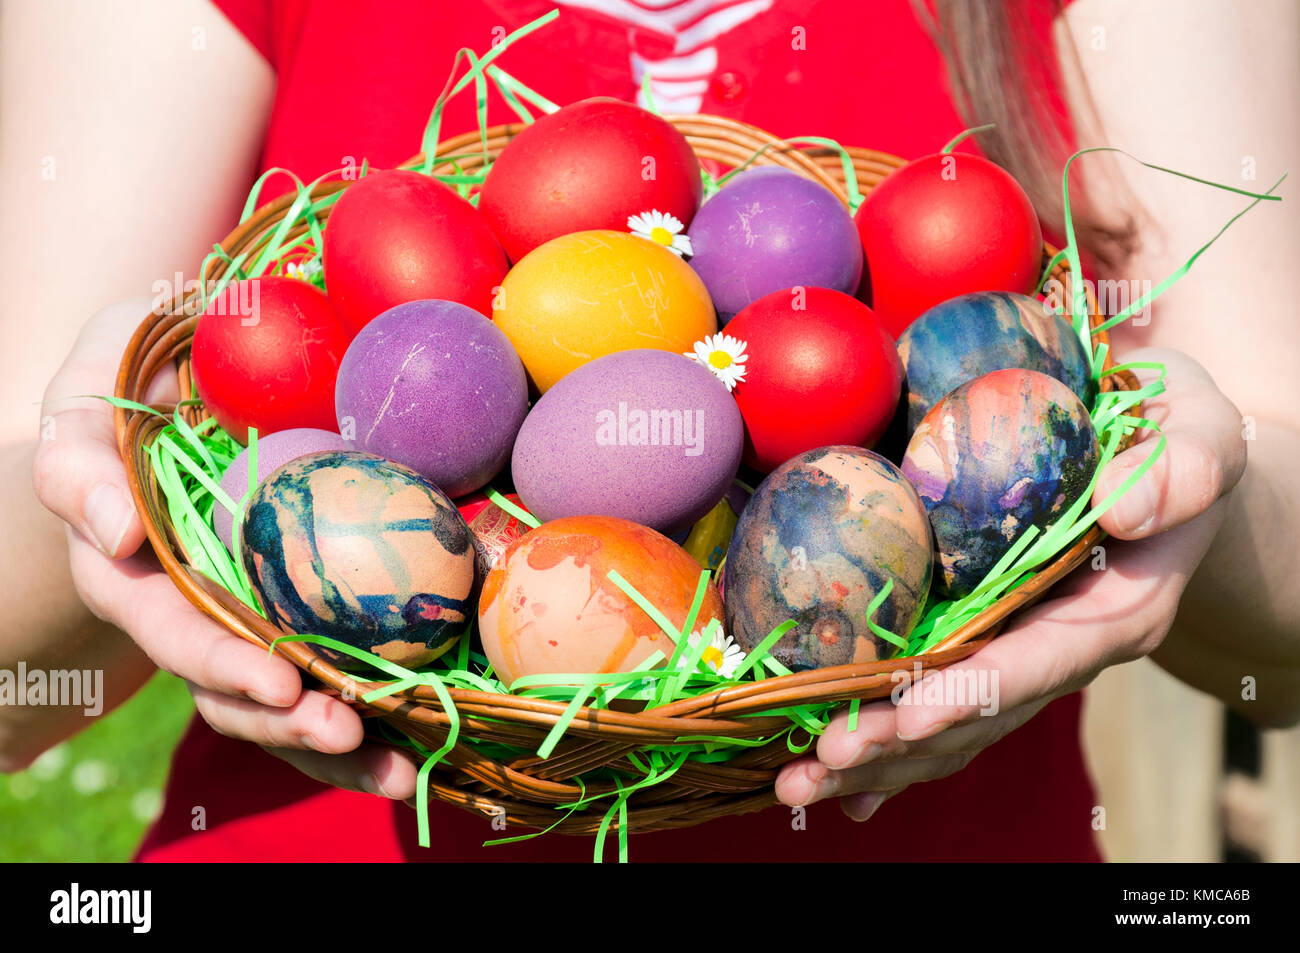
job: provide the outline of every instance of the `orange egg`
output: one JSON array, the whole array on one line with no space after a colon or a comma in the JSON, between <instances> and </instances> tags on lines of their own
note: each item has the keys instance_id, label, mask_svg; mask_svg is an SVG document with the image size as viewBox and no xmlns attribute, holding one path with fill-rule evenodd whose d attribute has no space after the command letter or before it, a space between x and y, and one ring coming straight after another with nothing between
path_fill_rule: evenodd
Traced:
<instances>
[{"instance_id":1,"label":"orange egg","mask_svg":"<svg viewBox=\"0 0 1300 953\"><path fill-rule=\"evenodd\" d=\"M613 352L641 348L688 352L695 342L717 330L716 315L703 282L686 262L657 242L614 230L575 232L546 242L525 256L507 274L494 306L493 319L515 346L536 392L545 392L564 375L591 360Z\"/></svg>"},{"instance_id":2,"label":"orange egg","mask_svg":"<svg viewBox=\"0 0 1300 953\"><path fill-rule=\"evenodd\" d=\"M701 568L685 550L655 531L625 519L597 516L574 516L550 521L515 541L488 574L483 586L478 613L481 642L497 676L508 685L524 675L582 674L630 671L656 651L670 658L676 643L606 574L613 568L679 629L684 625L699 581ZM711 619L723 620L722 601L710 583L693 629L702 632Z\"/></svg>"}]
</instances>

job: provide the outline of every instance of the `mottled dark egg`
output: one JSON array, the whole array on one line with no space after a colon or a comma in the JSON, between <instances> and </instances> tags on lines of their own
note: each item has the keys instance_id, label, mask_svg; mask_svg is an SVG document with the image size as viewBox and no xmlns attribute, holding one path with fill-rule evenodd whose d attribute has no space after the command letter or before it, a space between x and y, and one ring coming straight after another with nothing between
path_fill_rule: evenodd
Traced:
<instances>
[{"instance_id":1,"label":"mottled dark egg","mask_svg":"<svg viewBox=\"0 0 1300 953\"><path fill-rule=\"evenodd\" d=\"M725 603L729 634L748 652L788 618L799 623L775 644L772 656L793 670L866 662L892 655L894 647L873 634L868 624L867 607L891 578L894 586L871 621L904 639L920 619L931 582L933 550L924 508L898 468L875 453L854 446L833 446L807 451L776 468L760 485L741 514L724 563Z\"/></svg>"},{"instance_id":2,"label":"mottled dark egg","mask_svg":"<svg viewBox=\"0 0 1300 953\"><path fill-rule=\"evenodd\" d=\"M466 631L472 613L471 592L475 578L475 554L469 530L453 503L438 489L413 470L366 452L314 452L293 460L272 473L250 497L242 532L244 565L270 620L299 634L326 635L407 667L424 665L448 651ZM343 669L363 667L357 660L317 646L322 655Z\"/></svg>"},{"instance_id":3,"label":"mottled dark egg","mask_svg":"<svg viewBox=\"0 0 1300 953\"><path fill-rule=\"evenodd\" d=\"M1089 413L1074 393L1057 379L1031 370L1009 369L986 374L958 388L938 402L921 421L910 441L901 466L928 512L937 550L936 587L942 594L955 598L971 593L1029 525L1042 529L1057 519L1086 490L1099 461L1099 444Z\"/></svg>"},{"instance_id":4,"label":"mottled dark egg","mask_svg":"<svg viewBox=\"0 0 1300 953\"><path fill-rule=\"evenodd\" d=\"M915 429L932 405L959 386L991 371L1014 368L1038 371L1064 382L1086 406L1091 406L1095 393L1088 355L1081 340L1067 320L1048 311L1043 303L1032 297L1010 292L993 291L961 295L927 310L898 337L897 348L904 367L909 432Z\"/></svg>"}]
</instances>

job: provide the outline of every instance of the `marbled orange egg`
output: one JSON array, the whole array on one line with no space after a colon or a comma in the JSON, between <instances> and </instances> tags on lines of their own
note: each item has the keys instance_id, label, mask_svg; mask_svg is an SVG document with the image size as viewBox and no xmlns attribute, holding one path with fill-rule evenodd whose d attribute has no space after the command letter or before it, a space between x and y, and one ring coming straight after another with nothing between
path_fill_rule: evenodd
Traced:
<instances>
[{"instance_id":1,"label":"marbled orange egg","mask_svg":"<svg viewBox=\"0 0 1300 953\"><path fill-rule=\"evenodd\" d=\"M658 532L628 520L599 516L575 516L549 521L513 543L485 579L478 612L479 630L485 652L499 678L508 685L525 675L608 673L631 670L657 650L670 658L676 643L606 574L614 569L678 628L684 626L702 569L686 551ZM722 601L710 583L693 629L703 630L711 619L723 620Z\"/></svg>"}]
</instances>

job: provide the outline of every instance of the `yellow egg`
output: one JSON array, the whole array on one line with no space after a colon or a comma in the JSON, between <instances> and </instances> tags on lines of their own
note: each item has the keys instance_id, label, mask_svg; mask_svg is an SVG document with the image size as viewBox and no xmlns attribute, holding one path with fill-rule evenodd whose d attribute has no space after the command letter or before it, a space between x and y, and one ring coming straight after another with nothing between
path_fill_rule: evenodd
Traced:
<instances>
[{"instance_id":1,"label":"yellow egg","mask_svg":"<svg viewBox=\"0 0 1300 953\"><path fill-rule=\"evenodd\" d=\"M618 351L646 348L680 352L691 352L694 343L717 330L716 315L704 284L687 263L659 243L623 232L603 230L571 233L544 243L521 259L505 277L492 318L516 348L535 390L544 392L572 370L596 358Z\"/></svg>"}]
</instances>

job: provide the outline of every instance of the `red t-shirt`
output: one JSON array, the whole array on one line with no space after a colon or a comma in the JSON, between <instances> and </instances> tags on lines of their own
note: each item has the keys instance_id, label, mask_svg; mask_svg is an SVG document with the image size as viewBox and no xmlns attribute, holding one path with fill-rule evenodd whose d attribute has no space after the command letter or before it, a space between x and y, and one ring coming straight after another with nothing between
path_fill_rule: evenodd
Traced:
<instances>
[{"instance_id":1,"label":"red t-shirt","mask_svg":"<svg viewBox=\"0 0 1300 953\"><path fill-rule=\"evenodd\" d=\"M673 2L669 0L561 0L562 18L508 50L499 63L510 73L560 105L597 94L635 99L640 69L651 71L657 103L744 119L780 136L817 135L911 157L935 152L963 127L948 94L942 60L906 0L742 0ZM633 836L633 860L1098 860L1091 829L1094 798L1080 747L1080 697L1075 694L1054 703L953 777L914 786L885 804L865 825L848 821L834 801L813 805L800 825L787 807L712 822L692 829ZM552 0L491 0L479 3L375 5L343 0L220 0L216 3L276 68L279 86L263 152L263 167L288 167L306 181L363 157L379 168L394 165L418 151L423 128L458 48L486 51L494 40L554 7ZM404 804L322 786L251 744L222 738L196 717L175 754L162 814L137 855L145 861L211 861L590 860L592 839L551 834L515 845L484 848L481 842L503 836L487 819L434 801L430 806L431 850L416 846L416 813ZM474 128L472 96L464 95L448 106L442 128L444 137ZM493 92L489 121L508 121L514 117Z\"/></svg>"}]
</instances>

